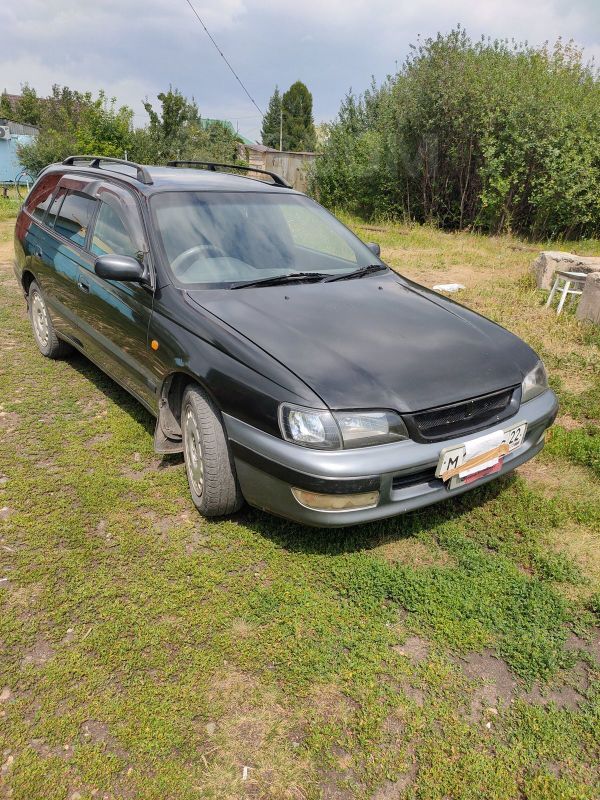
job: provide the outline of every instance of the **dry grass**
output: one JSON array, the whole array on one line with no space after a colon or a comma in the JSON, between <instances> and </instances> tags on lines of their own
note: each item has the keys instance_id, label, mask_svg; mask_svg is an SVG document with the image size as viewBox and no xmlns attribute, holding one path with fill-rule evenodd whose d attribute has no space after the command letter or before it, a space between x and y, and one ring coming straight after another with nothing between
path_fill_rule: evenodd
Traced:
<instances>
[{"instance_id":1,"label":"dry grass","mask_svg":"<svg viewBox=\"0 0 600 800\"><path fill-rule=\"evenodd\" d=\"M299 743L293 737L293 715L278 702L277 692L267 690L258 680L224 663L223 669L211 682L208 692L208 700L214 719L204 726L206 737L206 770L202 785L202 791L227 800L235 800L241 796L268 798L275 800L304 800L312 783L312 772L310 762L298 754Z\"/></svg>"}]
</instances>

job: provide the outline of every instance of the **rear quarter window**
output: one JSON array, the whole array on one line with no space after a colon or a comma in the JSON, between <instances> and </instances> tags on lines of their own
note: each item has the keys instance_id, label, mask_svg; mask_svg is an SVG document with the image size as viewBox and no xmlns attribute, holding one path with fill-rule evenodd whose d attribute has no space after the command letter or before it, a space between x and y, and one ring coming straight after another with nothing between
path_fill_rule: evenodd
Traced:
<instances>
[{"instance_id":1,"label":"rear quarter window","mask_svg":"<svg viewBox=\"0 0 600 800\"><path fill-rule=\"evenodd\" d=\"M26 201L25 206L26 210L37 220L41 222L51 201L52 195L61 176L57 172L44 177L35 185Z\"/></svg>"}]
</instances>

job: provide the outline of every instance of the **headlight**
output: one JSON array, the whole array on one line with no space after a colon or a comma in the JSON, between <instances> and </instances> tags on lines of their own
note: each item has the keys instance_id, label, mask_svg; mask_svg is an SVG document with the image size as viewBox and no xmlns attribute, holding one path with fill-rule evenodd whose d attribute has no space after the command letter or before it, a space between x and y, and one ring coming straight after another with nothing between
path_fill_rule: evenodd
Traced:
<instances>
[{"instance_id":1,"label":"headlight","mask_svg":"<svg viewBox=\"0 0 600 800\"><path fill-rule=\"evenodd\" d=\"M408 438L408 433L402 420L398 414L388 411L331 412L323 410L311 410L282 403L279 412L280 429L285 439L304 446L320 449L328 449L353 448L400 441Z\"/></svg>"},{"instance_id":2,"label":"headlight","mask_svg":"<svg viewBox=\"0 0 600 800\"><path fill-rule=\"evenodd\" d=\"M536 397L545 391L548 387L548 381L545 367L540 359L536 365L525 377L522 383L522 393L521 402L525 402Z\"/></svg>"},{"instance_id":3,"label":"headlight","mask_svg":"<svg viewBox=\"0 0 600 800\"><path fill-rule=\"evenodd\" d=\"M285 404L281 404L279 411L279 419L281 432L285 439L304 446L320 449L339 449L341 445L340 433L331 413L325 410L311 410Z\"/></svg>"},{"instance_id":4,"label":"headlight","mask_svg":"<svg viewBox=\"0 0 600 800\"><path fill-rule=\"evenodd\" d=\"M386 411L371 411L367 412L335 412L334 417L340 429L344 446L350 448L400 441L408 438L408 433L402 420L397 413Z\"/></svg>"}]
</instances>

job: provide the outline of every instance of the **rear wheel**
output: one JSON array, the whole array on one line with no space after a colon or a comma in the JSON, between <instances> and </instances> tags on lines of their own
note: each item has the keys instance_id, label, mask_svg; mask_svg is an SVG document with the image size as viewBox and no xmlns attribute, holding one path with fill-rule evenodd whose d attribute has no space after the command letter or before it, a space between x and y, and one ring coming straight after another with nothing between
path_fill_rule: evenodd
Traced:
<instances>
[{"instance_id":1,"label":"rear wheel","mask_svg":"<svg viewBox=\"0 0 600 800\"><path fill-rule=\"evenodd\" d=\"M64 357L72 351L71 346L58 338L50 317L45 300L37 283L33 281L30 286L28 294L28 304L30 320L35 340L39 350L45 357L56 359Z\"/></svg>"},{"instance_id":2,"label":"rear wheel","mask_svg":"<svg viewBox=\"0 0 600 800\"><path fill-rule=\"evenodd\" d=\"M190 386L185 390L183 398L181 423L185 463L190 490L194 504L204 516L211 517L228 515L238 510L244 503L236 476L232 458L220 413L208 396L197 386Z\"/></svg>"}]
</instances>

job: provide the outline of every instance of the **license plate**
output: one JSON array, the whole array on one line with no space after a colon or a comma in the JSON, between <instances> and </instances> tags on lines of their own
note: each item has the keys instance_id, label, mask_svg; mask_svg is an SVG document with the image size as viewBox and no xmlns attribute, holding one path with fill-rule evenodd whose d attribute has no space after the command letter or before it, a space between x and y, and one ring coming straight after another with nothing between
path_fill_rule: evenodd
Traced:
<instances>
[{"instance_id":1,"label":"license plate","mask_svg":"<svg viewBox=\"0 0 600 800\"><path fill-rule=\"evenodd\" d=\"M438 477L450 470L458 468L465 462L465 445L460 445L455 447L445 448L441 451L436 473ZM524 440L527 429L527 422L522 422L505 430L503 436L502 443L508 445L509 453L521 446ZM471 483L479 478L483 477L493 471L493 467L488 466L482 467L481 474L475 473L469 476L467 480ZM448 483L448 488L453 489L465 484L466 480L462 478L458 475L451 477ZM500 458L496 460L499 462Z\"/></svg>"}]
</instances>

